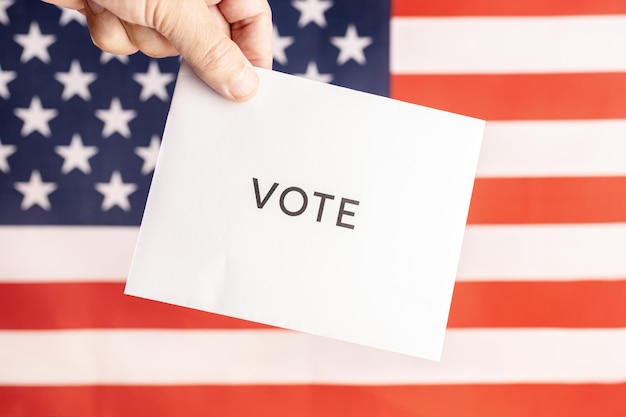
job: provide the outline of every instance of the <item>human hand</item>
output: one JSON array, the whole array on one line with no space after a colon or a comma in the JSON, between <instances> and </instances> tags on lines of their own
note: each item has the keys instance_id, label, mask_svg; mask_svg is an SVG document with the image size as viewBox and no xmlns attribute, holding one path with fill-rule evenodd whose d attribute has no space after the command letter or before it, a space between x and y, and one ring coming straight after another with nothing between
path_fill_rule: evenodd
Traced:
<instances>
[{"instance_id":1,"label":"human hand","mask_svg":"<svg viewBox=\"0 0 626 417\"><path fill-rule=\"evenodd\" d=\"M235 101L246 101L256 94L259 81L252 65L271 69L272 59L272 31L271 12L267 0L53 0L43 0L58 6L75 9L85 14L94 43L104 51L115 54L131 54L139 50L151 57L162 57L180 54L206 83L225 97Z\"/></svg>"}]
</instances>

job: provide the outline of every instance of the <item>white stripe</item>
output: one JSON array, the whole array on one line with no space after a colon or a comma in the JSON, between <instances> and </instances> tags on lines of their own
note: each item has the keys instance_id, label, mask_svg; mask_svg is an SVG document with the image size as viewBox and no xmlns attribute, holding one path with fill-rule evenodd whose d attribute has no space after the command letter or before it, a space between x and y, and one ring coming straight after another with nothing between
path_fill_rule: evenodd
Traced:
<instances>
[{"instance_id":1,"label":"white stripe","mask_svg":"<svg viewBox=\"0 0 626 417\"><path fill-rule=\"evenodd\" d=\"M459 266L458 281L522 280L613 280L626 278L626 223L613 224L549 225L484 225L467 227ZM0 282L77 282L124 281L129 268L138 228L68 227L14 227L0 226Z\"/></svg>"},{"instance_id":2,"label":"white stripe","mask_svg":"<svg viewBox=\"0 0 626 417\"><path fill-rule=\"evenodd\" d=\"M127 276L138 233L138 227L86 227L70 226L66 227L46 226L0 226L0 281L11 282L106 281L120 281Z\"/></svg>"},{"instance_id":3,"label":"white stripe","mask_svg":"<svg viewBox=\"0 0 626 417\"><path fill-rule=\"evenodd\" d=\"M595 279L618 280L626 278L626 223L613 224L543 225L467 226L458 272L458 281L467 281L562 280L591 280Z\"/></svg>"},{"instance_id":4,"label":"white stripe","mask_svg":"<svg viewBox=\"0 0 626 417\"><path fill-rule=\"evenodd\" d=\"M579 121L487 122L477 173L478 177L528 177L581 176L626 176L626 120L583 120Z\"/></svg>"},{"instance_id":5,"label":"white stripe","mask_svg":"<svg viewBox=\"0 0 626 417\"><path fill-rule=\"evenodd\" d=\"M626 329L562 330L548 329L504 330L449 330L442 362L438 363L305 334L280 330L205 331L153 331L107 330L43 331L0 331L0 385L133 384L296 384L301 383L366 384L531 383L607 383L626 382Z\"/></svg>"},{"instance_id":6,"label":"white stripe","mask_svg":"<svg viewBox=\"0 0 626 417\"><path fill-rule=\"evenodd\" d=\"M479 73L548 73L571 72L609 72L626 70L626 54L622 53L626 40L626 15L598 15L594 16L528 17L463 17L429 18L412 17L391 19L391 72L396 74Z\"/></svg>"}]
</instances>

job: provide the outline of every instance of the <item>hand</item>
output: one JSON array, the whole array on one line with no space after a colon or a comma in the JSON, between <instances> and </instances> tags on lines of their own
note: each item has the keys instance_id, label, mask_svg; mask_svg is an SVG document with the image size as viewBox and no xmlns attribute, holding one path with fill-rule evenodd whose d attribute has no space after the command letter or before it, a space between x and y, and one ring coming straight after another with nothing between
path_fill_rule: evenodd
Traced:
<instances>
[{"instance_id":1,"label":"hand","mask_svg":"<svg viewBox=\"0 0 626 417\"><path fill-rule=\"evenodd\" d=\"M272 68L272 25L270 8L266 0L43 0L49 3L78 10L86 15L93 42L104 51L115 54L131 54L139 50L151 57L162 57L180 54L192 67L201 79L225 97L235 101L245 101L255 95L259 81L253 66Z\"/></svg>"}]
</instances>

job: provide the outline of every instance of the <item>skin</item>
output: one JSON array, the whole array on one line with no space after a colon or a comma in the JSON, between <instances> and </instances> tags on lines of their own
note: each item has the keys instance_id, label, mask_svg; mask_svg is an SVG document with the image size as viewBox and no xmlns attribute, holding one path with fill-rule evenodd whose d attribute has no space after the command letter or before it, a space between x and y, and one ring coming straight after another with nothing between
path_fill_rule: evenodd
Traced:
<instances>
[{"instance_id":1,"label":"skin","mask_svg":"<svg viewBox=\"0 0 626 417\"><path fill-rule=\"evenodd\" d=\"M258 88L259 79L252 67L272 68L272 25L270 8L266 0L43 0L49 3L79 11L86 16L93 42L104 51L115 54L131 54L138 51L155 58L180 55L188 62L201 79L226 98L235 101L245 101L253 97Z\"/></svg>"}]
</instances>

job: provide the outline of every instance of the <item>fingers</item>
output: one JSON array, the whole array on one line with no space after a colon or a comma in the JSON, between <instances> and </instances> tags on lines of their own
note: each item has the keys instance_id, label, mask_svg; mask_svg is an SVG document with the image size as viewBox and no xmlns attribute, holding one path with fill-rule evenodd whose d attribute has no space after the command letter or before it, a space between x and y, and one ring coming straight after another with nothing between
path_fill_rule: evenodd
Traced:
<instances>
[{"instance_id":1,"label":"fingers","mask_svg":"<svg viewBox=\"0 0 626 417\"><path fill-rule=\"evenodd\" d=\"M100 5L92 1L88 1L86 7L86 12L88 24L93 41L99 48L109 53L127 55L137 52L139 50L151 57L157 58L178 55L178 52L163 36L153 29L147 27L126 22L120 19L115 15Z\"/></svg>"},{"instance_id":2,"label":"fingers","mask_svg":"<svg viewBox=\"0 0 626 417\"><path fill-rule=\"evenodd\" d=\"M160 58L179 55L179 53L169 42L169 41L154 29L143 26L125 22L123 22L124 26L132 44L136 46L141 52L148 56L155 58Z\"/></svg>"},{"instance_id":3,"label":"fingers","mask_svg":"<svg viewBox=\"0 0 626 417\"><path fill-rule=\"evenodd\" d=\"M95 2L88 1L85 8L86 16L91 36L94 44L104 51L114 54L128 55L137 52L138 48L133 44L121 20L113 14Z\"/></svg>"},{"instance_id":4,"label":"fingers","mask_svg":"<svg viewBox=\"0 0 626 417\"><path fill-rule=\"evenodd\" d=\"M271 69L273 57L272 52L272 17L270 7L266 0L224 0L219 3L218 7L224 16L231 25L231 36L233 40L241 49L244 54L250 61L253 65L265 68Z\"/></svg>"}]
</instances>

